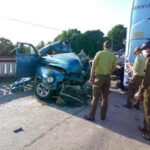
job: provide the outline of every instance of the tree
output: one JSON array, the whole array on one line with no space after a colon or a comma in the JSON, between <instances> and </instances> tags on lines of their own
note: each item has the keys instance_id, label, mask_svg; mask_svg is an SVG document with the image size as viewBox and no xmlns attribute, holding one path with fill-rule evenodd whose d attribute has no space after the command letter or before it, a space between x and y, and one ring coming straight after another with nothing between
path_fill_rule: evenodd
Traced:
<instances>
[{"instance_id":1,"label":"tree","mask_svg":"<svg viewBox=\"0 0 150 150\"><path fill-rule=\"evenodd\" d=\"M87 55L90 55L88 56L93 57L98 50L101 49L102 49L102 47L104 40L104 36L103 32L102 32L99 30L88 31L84 33L81 33L79 30L75 29L70 29L67 31L63 31L62 34L58 35L55 39L54 41L65 40L70 40L72 48L75 53L79 53L81 49L84 49Z\"/></svg>"},{"instance_id":2,"label":"tree","mask_svg":"<svg viewBox=\"0 0 150 150\"><path fill-rule=\"evenodd\" d=\"M45 45L44 41L40 41L40 43L35 47L38 49L40 49L44 47Z\"/></svg>"},{"instance_id":3,"label":"tree","mask_svg":"<svg viewBox=\"0 0 150 150\"><path fill-rule=\"evenodd\" d=\"M76 29L69 29L68 31L64 31L53 40L56 41L67 40L73 38L75 35L80 34L80 31Z\"/></svg>"},{"instance_id":4,"label":"tree","mask_svg":"<svg viewBox=\"0 0 150 150\"><path fill-rule=\"evenodd\" d=\"M72 42L72 46L73 50L77 53L79 53L81 49L85 49L84 50L88 56L89 55L91 57L93 57L96 53L98 51L103 48L104 37L104 33L99 30L94 30L92 31L88 31L82 34L79 34L75 36Z\"/></svg>"},{"instance_id":5,"label":"tree","mask_svg":"<svg viewBox=\"0 0 150 150\"><path fill-rule=\"evenodd\" d=\"M15 47L12 42L8 39L1 37L0 40L0 56L10 56L11 54L11 52Z\"/></svg>"},{"instance_id":6,"label":"tree","mask_svg":"<svg viewBox=\"0 0 150 150\"><path fill-rule=\"evenodd\" d=\"M107 35L107 36L112 42L113 46L113 50L116 51L117 51L122 48L125 48L125 44L124 46L123 42L126 38L126 36L127 28L120 24L118 25L117 25L110 30Z\"/></svg>"}]
</instances>

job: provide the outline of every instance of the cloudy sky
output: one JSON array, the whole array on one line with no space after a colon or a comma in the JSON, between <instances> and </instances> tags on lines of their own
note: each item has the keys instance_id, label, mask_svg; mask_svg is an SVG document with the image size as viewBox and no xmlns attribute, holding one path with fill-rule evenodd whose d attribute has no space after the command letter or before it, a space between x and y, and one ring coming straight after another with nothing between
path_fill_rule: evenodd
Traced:
<instances>
[{"instance_id":1,"label":"cloudy sky","mask_svg":"<svg viewBox=\"0 0 150 150\"><path fill-rule=\"evenodd\" d=\"M18 41L31 43L36 44L42 40L46 42L49 41L53 41L54 38L64 30L72 29L76 28L82 32L84 32L88 30L92 30L99 29L106 34L113 27L118 24L122 24L127 27L129 23L129 19L132 0L72 0L0 0L1 9L0 10L0 37L4 37L10 39L14 43Z\"/></svg>"}]
</instances>

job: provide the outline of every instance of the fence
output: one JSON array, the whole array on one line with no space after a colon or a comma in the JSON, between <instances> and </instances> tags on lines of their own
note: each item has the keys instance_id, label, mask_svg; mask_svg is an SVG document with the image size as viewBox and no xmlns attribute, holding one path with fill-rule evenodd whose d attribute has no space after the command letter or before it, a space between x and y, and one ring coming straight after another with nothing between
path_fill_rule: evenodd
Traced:
<instances>
[{"instance_id":1,"label":"fence","mask_svg":"<svg viewBox=\"0 0 150 150\"><path fill-rule=\"evenodd\" d=\"M3 77L14 76L16 71L16 62L15 58L0 58L0 77Z\"/></svg>"}]
</instances>

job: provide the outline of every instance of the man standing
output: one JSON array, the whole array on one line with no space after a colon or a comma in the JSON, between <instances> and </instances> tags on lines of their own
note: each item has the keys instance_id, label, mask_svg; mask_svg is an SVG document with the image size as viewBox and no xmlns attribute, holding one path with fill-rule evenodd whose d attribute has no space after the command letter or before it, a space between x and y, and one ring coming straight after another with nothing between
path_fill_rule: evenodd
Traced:
<instances>
[{"instance_id":1,"label":"man standing","mask_svg":"<svg viewBox=\"0 0 150 150\"><path fill-rule=\"evenodd\" d=\"M133 70L133 76L128 89L128 94L127 103L124 105L123 106L130 109L132 108L132 104L135 107L133 108L140 109L140 102L138 102L135 104L134 105L131 103L133 103L132 101L134 98L134 94L138 91L140 84L141 84L145 74L144 70L145 68L145 62L146 58L143 56L142 51L140 48L136 48L134 51L135 56L136 54L135 62L134 62L132 70Z\"/></svg>"},{"instance_id":2,"label":"man standing","mask_svg":"<svg viewBox=\"0 0 150 150\"><path fill-rule=\"evenodd\" d=\"M80 54L79 52L78 56L80 59L82 63L87 59L87 56L85 52L84 53L84 49L81 49Z\"/></svg>"},{"instance_id":3,"label":"man standing","mask_svg":"<svg viewBox=\"0 0 150 150\"><path fill-rule=\"evenodd\" d=\"M141 50L147 50L148 57L147 58L145 70L145 75L141 85L138 91L135 95L135 98L139 101L143 95L144 98L143 100L144 114L144 127L140 129L143 133L143 137L148 140L150 140L150 41L146 41L148 42L144 43L142 47L141 46Z\"/></svg>"},{"instance_id":4,"label":"man standing","mask_svg":"<svg viewBox=\"0 0 150 150\"><path fill-rule=\"evenodd\" d=\"M120 78L120 86L118 86L122 89L120 90L124 90L124 86L123 82L124 78L124 68L125 54L125 50L123 49L122 48L119 52L120 56L119 54L118 62L119 66L118 71Z\"/></svg>"},{"instance_id":5,"label":"man standing","mask_svg":"<svg viewBox=\"0 0 150 150\"><path fill-rule=\"evenodd\" d=\"M92 109L89 115L85 115L85 119L92 121L95 121L95 116L98 102L101 96L102 99L101 104L101 120L105 120L107 111L108 103L108 97L110 85L111 80L110 77L111 73L115 70L116 66L116 59L115 55L112 54L111 50L111 46L110 42L106 41L103 45L104 49L105 50L97 52L93 62L91 70L90 77L89 81L93 84L93 98L91 103L92 105Z\"/></svg>"}]
</instances>

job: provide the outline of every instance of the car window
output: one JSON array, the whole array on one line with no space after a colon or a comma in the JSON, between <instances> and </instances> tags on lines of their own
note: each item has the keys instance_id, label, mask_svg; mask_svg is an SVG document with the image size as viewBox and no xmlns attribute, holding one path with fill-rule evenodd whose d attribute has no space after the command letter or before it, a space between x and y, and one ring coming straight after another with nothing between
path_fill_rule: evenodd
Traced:
<instances>
[{"instance_id":1,"label":"car window","mask_svg":"<svg viewBox=\"0 0 150 150\"><path fill-rule=\"evenodd\" d=\"M35 54L35 50L34 49L31 45L23 44L21 43L18 47L18 53L21 54Z\"/></svg>"}]
</instances>

